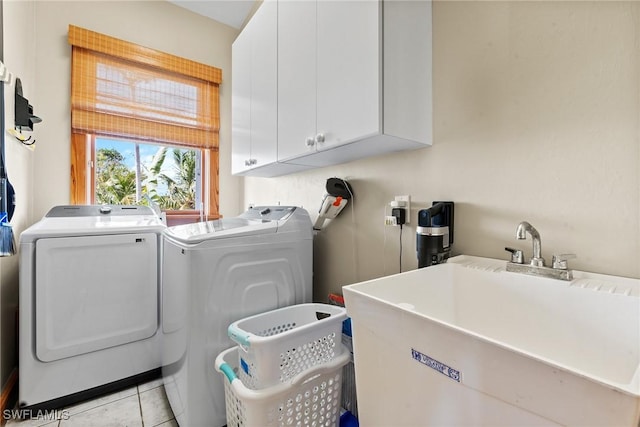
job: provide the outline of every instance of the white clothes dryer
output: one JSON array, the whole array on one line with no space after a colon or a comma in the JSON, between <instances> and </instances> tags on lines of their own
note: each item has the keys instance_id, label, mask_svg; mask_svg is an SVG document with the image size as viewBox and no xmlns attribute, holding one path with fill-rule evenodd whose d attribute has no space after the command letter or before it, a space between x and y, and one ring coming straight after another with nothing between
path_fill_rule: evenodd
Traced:
<instances>
[{"instance_id":1,"label":"white clothes dryer","mask_svg":"<svg viewBox=\"0 0 640 427\"><path fill-rule=\"evenodd\" d=\"M162 308L163 312L163 381L170 405L181 427L218 427L226 424L223 381L214 368L215 357L222 351L235 345L228 337L227 328L233 322L251 315L294 304L312 302L313 235L311 222L308 213L300 207L264 206L251 208L238 217L166 228L163 249Z\"/></svg>"},{"instance_id":2,"label":"white clothes dryer","mask_svg":"<svg viewBox=\"0 0 640 427\"><path fill-rule=\"evenodd\" d=\"M161 363L159 296L159 279L161 235L166 226L151 209L143 206L78 206L55 206L38 222L23 232L20 237L19 296L19 406L31 408L55 408L123 386L137 376L155 369L158 376Z\"/></svg>"}]
</instances>

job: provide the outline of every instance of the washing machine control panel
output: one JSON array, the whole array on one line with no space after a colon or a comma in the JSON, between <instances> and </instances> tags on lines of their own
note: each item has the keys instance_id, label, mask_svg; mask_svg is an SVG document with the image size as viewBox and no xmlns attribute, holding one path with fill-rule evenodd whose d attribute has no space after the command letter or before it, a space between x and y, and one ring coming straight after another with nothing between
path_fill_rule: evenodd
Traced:
<instances>
[{"instance_id":1,"label":"washing machine control panel","mask_svg":"<svg viewBox=\"0 0 640 427\"><path fill-rule=\"evenodd\" d=\"M247 211L240 215L240 217L248 219L255 219L267 221L281 220L285 219L295 211L296 207L292 206L257 206L255 207L250 207Z\"/></svg>"},{"instance_id":2,"label":"washing machine control panel","mask_svg":"<svg viewBox=\"0 0 640 427\"><path fill-rule=\"evenodd\" d=\"M62 205L53 207L45 216L51 218L83 217L100 216L122 216L145 215L154 215L153 211L150 207L138 205Z\"/></svg>"}]
</instances>

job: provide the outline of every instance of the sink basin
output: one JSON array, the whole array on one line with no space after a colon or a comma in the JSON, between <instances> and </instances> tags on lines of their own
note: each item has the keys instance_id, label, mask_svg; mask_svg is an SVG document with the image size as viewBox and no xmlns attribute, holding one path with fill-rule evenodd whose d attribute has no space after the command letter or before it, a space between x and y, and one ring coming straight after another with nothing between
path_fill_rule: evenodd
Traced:
<instances>
[{"instance_id":1,"label":"sink basin","mask_svg":"<svg viewBox=\"0 0 640 427\"><path fill-rule=\"evenodd\" d=\"M572 282L506 272L506 261L459 255L443 264L343 287L348 315L352 317L359 413L366 418L362 425L608 425L640 425L640 280L575 271ZM402 414L389 413L388 407L402 408ZM408 393L397 393L408 387Z\"/></svg>"}]
</instances>

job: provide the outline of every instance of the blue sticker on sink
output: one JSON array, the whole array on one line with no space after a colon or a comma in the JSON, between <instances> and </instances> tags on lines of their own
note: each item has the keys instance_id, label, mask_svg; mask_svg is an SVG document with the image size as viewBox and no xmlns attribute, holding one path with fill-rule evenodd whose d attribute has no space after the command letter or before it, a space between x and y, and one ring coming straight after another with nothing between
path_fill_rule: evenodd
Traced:
<instances>
[{"instance_id":1,"label":"blue sticker on sink","mask_svg":"<svg viewBox=\"0 0 640 427\"><path fill-rule=\"evenodd\" d=\"M412 348L411 350L412 354L412 358L421 363L443 374L456 381L460 383L461 377L460 371L454 369L449 366L430 357Z\"/></svg>"}]
</instances>

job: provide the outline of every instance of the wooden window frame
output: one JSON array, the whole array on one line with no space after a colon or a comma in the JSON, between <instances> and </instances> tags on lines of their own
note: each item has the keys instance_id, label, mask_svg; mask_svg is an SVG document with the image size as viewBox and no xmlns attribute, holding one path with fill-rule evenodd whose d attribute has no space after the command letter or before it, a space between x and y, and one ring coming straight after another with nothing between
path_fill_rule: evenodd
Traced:
<instances>
[{"instance_id":1,"label":"wooden window frame","mask_svg":"<svg viewBox=\"0 0 640 427\"><path fill-rule=\"evenodd\" d=\"M113 115L109 113L103 114L109 123L115 123L116 127L121 123L133 124L132 130L145 124L150 131L151 135L135 134L123 135L117 130L102 127L86 128L87 121L80 118L90 115L101 114L74 96L75 82L72 75L72 96L70 192L70 203L75 204L95 203L95 174L91 162L95 162L95 137L103 137L126 141L138 141L142 143L153 143L177 147L201 150L202 154L201 177L204 212L207 220L219 218L219 129L220 125L219 108L219 85L222 81L222 70L203 64L70 25L68 38L74 53L90 51L97 55L103 55L134 63L138 66L150 68L208 82L211 95L206 98L214 115L205 117L208 122L191 129L180 126L153 122L151 126L143 120ZM167 218L169 225L198 221L201 212L197 210L167 211ZM198 103L199 108L198 113L202 116L202 103Z\"/></svg>"},{"instance_id":2,"label":"wooden window frame","mask_svg":"<svg viewBox=\"0 0 640 427\"><path fill-rule=\"evenodd\" d=\"M95 175L96 147L95 142L100 135L86 134L74 132L72 136L71 151L71 183L70 204L95 204L95 188L96 184ZM204 220L214 220L220 218L219 211L219 150L203 148L183 147L202 151L201 168L202 198L205 209ZM193 210L169 210L165 211L169 225L176 225L199 221L202 213L197 209ZM127 140L126 142L135 142Z\"/></svg>"}]
</instances>

